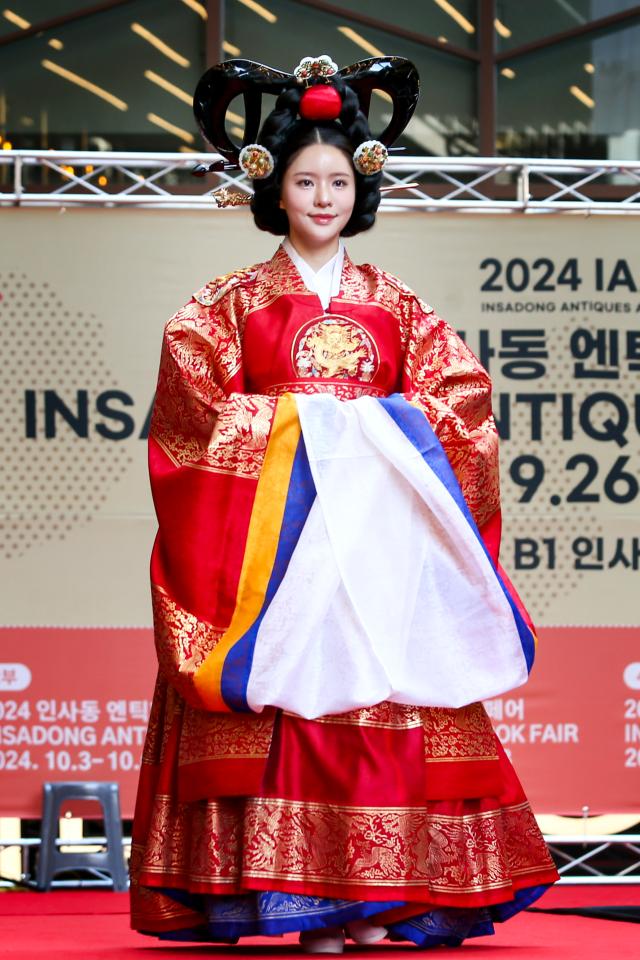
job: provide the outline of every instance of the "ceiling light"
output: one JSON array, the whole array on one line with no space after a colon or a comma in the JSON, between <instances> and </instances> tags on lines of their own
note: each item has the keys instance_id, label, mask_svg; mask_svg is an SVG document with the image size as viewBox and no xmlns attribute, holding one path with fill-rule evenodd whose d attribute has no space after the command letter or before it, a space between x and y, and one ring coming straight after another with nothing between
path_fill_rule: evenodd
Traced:
<instances>
[{"instance_id":1,"label":"ceiling light","mask_svg":"<svg viewBox=\"0 0 640 960\"><path fill-rule=\"evenodd\" d=\"M434 0L434 2L458 24L463 30L469 34L475 33L475 27L470 21L447 0Z\"/></svg>"},{"instance_id":2,"label":"ceiling light","mask_svg":"<svg viewBox=\"0 0 640 960\"><path fill-rule=\"evenodd\" d=\"M41 61L42 67L75 84L109 103L118 109L124 111L128 110L128 104L119 98L97 85L75 73L47 59Z\"/></svg>"},{"instance_id":3,"label":"ceiling light","mask_svg":"<svg viewBox=\"0 0 640 960\"><path fill-rule=\"evenodd\" d=\"M54 49L59 51L63 49L64 45L62 41L56 38L53 38L48 41L48 45Z\"/></svg>"},{"instance_id":4,"label":"ceiling light","mask_svg":"<svg viewBox=\"0 0 640 960\"><path fill-rule=\"evenodd\" d=\"M185 68L190 66L190 61L185 57L180 54L141 24L135 22L131 24L131 30L156 48L157 50L177 64Z\"/></svg>"},{"instance_id":5,"label":"ceiling light","mask_svg":"<svg viewBox=\"0 0 640 960\"><path fill-rule=\"evenodd\" d=\"M193 106L193 95L183 90L176 85L151 70L148 69L144 71L144 76L149 80L176 97L190 106Z\"/></svg>"},{"instance_id":6,"label":"ceiling light","mask_svg":"<svg viewBox=\"0 0 640 960\"><path fill-rule=\"evenodd\" d=\"M595 72L595 68L594 64L588 62L584 64L584 70L589 74L594 74Z\"/></svg>"},{"instance_id":7,"label":"ceiling light","mask_svg":"<svg viewBox=\"0 0 640 960\"><path fill-rule=\"evenodd\" d=\"M336 29L340 32L354 43L373 56L383 57L384 53L351 28L346 26L341 26Z\"/></svg>"},{"instance_id":8,"label":"ceiling light","mask_svg":"<svg viewBox=\"0 0 640 960\"><path fill-rule=\"evenodd\" d=\"M147 119L151 122L188 143L194 143L194 135L188 131L175 125L154 113L147 113Z\"/></svg>"},{"instance_id":9,"label":"ceiling light","mask_svg":"<svg viewBox=\"0 0 640 960\"><path fill-rule=\"evenodd\" d=\"M3 16L10 22L22 29L30 29L31 23L11 10L5 9L3 12Z\"/></svg>"},{"instance_id":10,"label":"ceiling light","mask_svg":"<svg viewBox=\"0 0 640 960\"><path fill-rule=\"evenodd\" d=\"M277 20L277 16L260 4L255 1L257 0L237 0L239 2L270 23L275 23Z\"/></svg>"},{"instance_id":11,"label":"ceiling light","mask_svg":"<svg viewBox=\"0 0 640 960\"><path fill-rule=\"evenodd\" d=\"M223 41L223 51L235 57L240 56L241 52L240 48L233 44L228 41Z\"/></svg>"},{"instance_id":12,"label":"ceiling light","mask_svg":"<svg viewBox=\"0 0 640 960\"><path fill-rule=\"evenodd\" d=\"M595 105L595 101L587 94L576 85L569 86L570 93L577 99L587 107L592 109Z\"/></svg>"},{"instance_id":13,"label":"ceiling light","mask_svg":"<svg viewBox=\"0 0 640 960\"><path fill-rule=\"evenodd\" d=\"M226 113L226 118L228 119L233 123L240 125L244 125L244 118L240 115L228 109Z\"/></svg>"},{"instance_id":14,"label":"ceiling light","mask_svg":"<svg viewBox=\"0 0 640 960\"><path fill-rule=\"evenodd\" d=\"M204 20L208 20L208 14L206 9L202 3L198 2L198 0L182 0L183 3L195 12Z\"/></svg>"},{"instance_id":15,"label":"ceiling light","mask_svg":"<svg viewBox=\"0 0 640 960\"><path fill-rule=\"evenodd\" d=\"M512 31L504 24L500 20L496 18L494 21L494 25L497 33L504 38L508 38L512 36Z\"/></svg>"},{"instance_id":16,"label":"ceiling light","mask_svg":"<svg viewBox=\"0 0 640 960\"><path fill-rule=\"evenodd\" d=\"M516 73L512 68L506 67L500 70L501 75L509 79L515 79Z\"/></svg>"},{"instance_id":17,"label":"ceiling light","mask_svg":"<svg viewBox=\"0 0 640 960\"><path fill-rule=\"evenodd\" d=\"M381 98L388 102L394 103L392 97L386 92L382 90L374 88L373 92Z\"/></svg>"},{"instance_id":18,"label":"ceiling light","mask_svg":"<svg viewBox=\"0 0 640 960\"><path fill-rule=\"evenodd\" d=\"M232 126L231 131L234 135L242 139L244 138L244 134L245 132L243 127L236 126Z\"/></svg>"}]
</instances>

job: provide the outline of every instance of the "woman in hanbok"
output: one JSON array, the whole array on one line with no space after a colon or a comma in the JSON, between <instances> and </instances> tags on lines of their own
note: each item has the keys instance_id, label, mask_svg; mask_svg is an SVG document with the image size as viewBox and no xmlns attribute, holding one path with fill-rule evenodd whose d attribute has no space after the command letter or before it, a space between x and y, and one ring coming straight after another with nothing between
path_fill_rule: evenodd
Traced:
<instances>
[{"instance_id":1,"label":"woman in hanbok","mask_svg":"<svg viewBox=\"0 0 640 960\"><path fill-rule=\"evenodd\" d=\"M370 944L387 937L427 947L481 935L532 903L558 877L533 814L481 702L524 683L533 659L534 638L530 622L498 561L500 526L497 436L491 412L489 376L453 330L399 280L374 265L352 263L341 240L373 226L387 148L407 124L417 100L418 82L414 67L399 57L365 61L342 70L326 56L304 59L292 76L240 59L215 66L202 77L195 96L196 115L209 141L253 180L252 210L257 227L285 237L272 259L208 281L166 325L150 442L150 469L159 530L151 561L155 633L160 668L141 772L131 859L133 927L164 939L234 943L239 937L297 932L306 952L340 953L347 939ZM373 87L385 91L395 101L391 124L375 141L365 118ZM246 145L239 154L223 130L226 108L239 92L246 98ZM277 104L258 133L260 95L277 92Z\"/></svg>"}]
</instances>

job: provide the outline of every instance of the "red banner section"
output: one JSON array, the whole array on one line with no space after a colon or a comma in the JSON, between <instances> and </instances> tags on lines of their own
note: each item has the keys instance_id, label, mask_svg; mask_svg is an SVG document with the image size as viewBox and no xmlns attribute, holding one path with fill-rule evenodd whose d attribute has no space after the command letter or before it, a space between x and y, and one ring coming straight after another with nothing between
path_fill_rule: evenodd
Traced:
<instances>
[{"instance_id":1,"label":"red banner section","mask_svg":"<svg viewBox=\"0 0 640 960\"><path fill-rule=\"evenodd\" d=\"M2 628L0 634L0 773L2 780L0 807L1 816L40 817L42 784L47 781L106 780L119 782L122 816L133 816L137 779L157 665L151 629L71 628Z\"/></svg>"},{"instance_id":2,"label":"red banner section","mask_svg":"<svg viewBox=\"0 0 640 960\"><path fill-rule=\"evenodd\" d=\"M3 787L0 803L0 816L39 817L42 782L49 780L114 780L119 782L123 817L132 817L139 764L156 667L152 635L149 629L5 628L0 630L0 765ZM640 627L542 629L536 666L528 686L486 703L498 734L511 756L537 813L578 814L587 806L591 814L639 812L640 806Z\"/></svg>"},{"instance_id":3,"label":"red banner section","mask_svg":"<svg viewBox=\"0 0 640 960\"><path fill-rule=\"evenodd\" d=\"M520 690L486 703L498 735L511 757L536 812L579 816L587 806L589 814L640 812L640 627L550 627L541 630L536 662L529 683Z\"/></svg>"}]
</instances>

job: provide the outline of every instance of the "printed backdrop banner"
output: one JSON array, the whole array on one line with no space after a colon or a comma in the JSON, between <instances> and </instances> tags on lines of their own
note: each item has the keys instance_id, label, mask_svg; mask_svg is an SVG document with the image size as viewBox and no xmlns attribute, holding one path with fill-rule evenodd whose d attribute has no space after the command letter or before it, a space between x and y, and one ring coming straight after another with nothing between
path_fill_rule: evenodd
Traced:
<instances>
[{"instance_id":1,"label":"printed backdrop banner","mask_svg":"<svg viewBox=\"0 0 640 960\"><path fill-rule=\"evenodd\" d=\"M37 816L44 779L118 779L124 815L131 816L142 735L156 671L146 573L155 524L146 477L145 443L164 321L208 279L271 255L277 240L254 229L247 210L199 212L95 210L4 210L3 237L11 239L0 260L0 309L4 363L0 404L4 470L0 562L0 815ZM347 243L353 260L370 260L401 276L461 333L494 377L494 408L502 440L501 462L505 521L502 560L541 628L538 664L527 687L487 704L500 737L511 753L539 813L640 812L640 614L637 600L640 562L639 486L640 428L640 256L633 217L461 216L388 213L380 216L374 231Z\"/></svg>"}]
</instances>

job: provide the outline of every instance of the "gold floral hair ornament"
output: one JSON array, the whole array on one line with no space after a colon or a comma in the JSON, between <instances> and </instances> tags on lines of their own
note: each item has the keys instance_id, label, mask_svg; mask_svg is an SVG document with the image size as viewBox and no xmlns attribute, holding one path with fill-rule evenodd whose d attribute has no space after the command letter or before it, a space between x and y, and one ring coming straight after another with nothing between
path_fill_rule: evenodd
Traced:
<instances>
[{"instance_id":1,"label":"gold floral hair ornament","mask_svg":"<svg viewBox=\"0 0 640 960\"><path fill-rule=\"evenodd\" d=\"M238 190L232 190L226 187L222 187L212 192L211 195L218 207L222 208L249 205L251 202L252 194Z\"/></svg>"},{"instance_id":2,"label":"gold floral hair ornament","mask_svg":"<svg viewBox=\"0 0 640 960\"><path fill-rule=\"evenodd\" d=\"M241 170L251 179L263 179L271 175L274 169L274 159L269 150L259 144L254 143L244 146L240 152L238 160Z\"/></svg>"},{"instance_id":3,"label":"gold floral hair ornament","mask_svg":"<svg viewBox=\"0 0 640 960\"><path fill-rule=\"evenodd\" d=\"M353 162L357 171L363 175L367 176L380 173L384 166L388 158L388 152L386 147L381 141L375 140L368 140L360 144L355 151L353 155Z\"/></svg>"},{"instance_id":4,"label":"gold floral hair ornament","mask_svg":"<svg viewBox=\"0 0 640 960\"><path fill-rule=\"evenodd\" d=\"M324 79L337 74L338 70L338 65L327 55L323 55L316 57L306 57L301 60L298 66L294 69L293 73L298 83L304 83L317 78Z\"/></svg>"}]
</instances>

